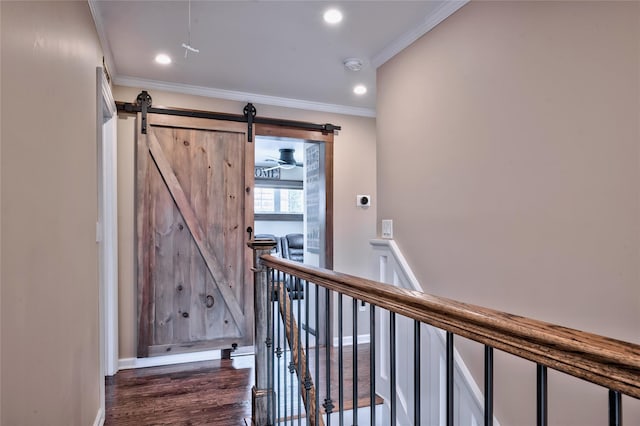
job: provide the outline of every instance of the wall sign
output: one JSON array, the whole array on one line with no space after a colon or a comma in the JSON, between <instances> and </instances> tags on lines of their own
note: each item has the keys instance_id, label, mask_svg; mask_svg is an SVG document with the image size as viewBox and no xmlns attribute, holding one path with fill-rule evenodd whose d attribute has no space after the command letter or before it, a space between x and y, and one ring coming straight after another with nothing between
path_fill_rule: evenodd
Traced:
<instances>
[{"instance_id":1,"label":"wall sign","mask_svg":"<svg viewBox=\"0 0 640 426\"><path fill-rule=\"evenodd\" d=\"M320 149L319 144L310 144L306 147L305 160L306 179L305 192L306 214L306 237L307 251L314 253L320 253L320 246L322 227L320 211L322 207L320 197L320 171Z\"/></svg>"},{"instance_id":2,"label":"wall sign","mask_svg":"<svg viewBox=\"0 0 640 426\"><path fill-rule=\"evenodd\" d=\"M281 177L280 168L272 168L272 166L265 167L259 166L255 166L254 171L254 177L262 179L270 179L279 180Z\"/></svg>"}]
</instances>

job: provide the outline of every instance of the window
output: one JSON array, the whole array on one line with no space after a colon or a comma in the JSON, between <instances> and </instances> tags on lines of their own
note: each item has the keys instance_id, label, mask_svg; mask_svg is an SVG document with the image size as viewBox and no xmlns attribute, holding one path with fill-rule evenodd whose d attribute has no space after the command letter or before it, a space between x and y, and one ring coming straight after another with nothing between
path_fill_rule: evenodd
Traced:
<instances>
[{"instance_id":1,"label":"window","mask_svg":"<svg viewBox=\"0 0 640 426\"><path fill-rule=\"evenodd\" d=\"M254 194L254 208L256 214L264 213L267 214L303 214L304 205L303 194L303 190L299 189L276 188L270 187L256 187Z\"/></svg>"},{"instance_id":2,"label":"window","mask_svg":"<svg viewBox=\"0 0 640 426\"><path fill-rule=\"evenodd\" d=\"M297 181L256 179L254 193L254 204L255 220L290 221L302 221L304 212L304 193L302 181Z\"/></svg>"}]
</instances>

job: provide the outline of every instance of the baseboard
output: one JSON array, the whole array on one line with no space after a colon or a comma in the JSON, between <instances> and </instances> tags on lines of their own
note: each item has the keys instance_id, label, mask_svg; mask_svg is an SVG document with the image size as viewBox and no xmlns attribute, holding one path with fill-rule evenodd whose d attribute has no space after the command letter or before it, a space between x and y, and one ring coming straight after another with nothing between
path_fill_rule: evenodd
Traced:
<instances>
[{"instance_id":1,"label":"baseboard","mask_svg":"<svg viewBox=\"0 0 640 426\"><path fill-rule=\"evenodd\" d=\"M186 363L221 359L221 350L209 350L207 351L194 352L188 353L171 355L142 358L127 358L119 359L118 366L120 370L151 367Z\"/></svg>"},{"instance_id":2,"label":"baseboard","mask_svg":"<svg viewBox=\"0 0 640 426\"><path fill-rule=\"evenodd\" d=\"M358 335L357 342L359 344L365 344L370 343L370 336L371 335L368 334L364 335ZM352 346L353 344L353 337L351 336L343 336L343 346ZM333 344L334 348L339 346L339 338L334 336L333 340Z\"/></svg>"},{"instance_id":3,"label":"baseboard","mask_svg":"<svg viewBox=\"0 0 640 426\"><path fill-rule=\"evenodd\" d=\"M93 426L103 426L105 421L105 413L102 408L99 408L95 419L93 423Z\"/></svg>"}]
</instances>

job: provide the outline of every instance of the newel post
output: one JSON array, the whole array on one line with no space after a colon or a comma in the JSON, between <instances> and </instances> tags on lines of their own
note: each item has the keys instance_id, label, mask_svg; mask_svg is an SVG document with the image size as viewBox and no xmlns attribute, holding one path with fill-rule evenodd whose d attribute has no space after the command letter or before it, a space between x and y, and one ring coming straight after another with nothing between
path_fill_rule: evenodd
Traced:
<instances>
[{"instance_id":1,"label":"newel post","mask_svg":"<svg viewBox=\"0 0 640 426\"><path fill-rule=\"evenodd\" d=\"M264 254L269 254L276 244L273 240L252 240L247 243L254 253L254 264L253 268L254 276L254 325L255 383L252 389L252 422L254 426L265 426L269 424L268 403L271 390L268 383L268 361L269 351L273 343L269 339L268 321L270 309L270 297L268 290L268 273L260 258Z\"/></svg>"}]
</instances>

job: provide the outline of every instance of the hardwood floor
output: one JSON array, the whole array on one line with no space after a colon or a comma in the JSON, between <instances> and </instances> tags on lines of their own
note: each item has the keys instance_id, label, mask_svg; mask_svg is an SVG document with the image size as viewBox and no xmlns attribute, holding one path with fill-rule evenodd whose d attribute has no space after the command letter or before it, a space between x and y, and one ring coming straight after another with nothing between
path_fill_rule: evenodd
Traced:
<instances>
[{"instance_id":1,"label":"hardwood floor","mask_svg":"<svg viewBox=\"0 0 640 426\"><path fill-rule=\"evenodd\" d=\"M106 382L106 426L170 425L200 425L245 426L244 418L251 418L251 388L254 382L254 356L241 356L226 360L217 360L169 366L120 371ZM369 345L358 345L358 406L363 407L370 404L369 375ZM280 400L279 418L291 417L291 398L293 389L293 405L297 407L300 402L295 374L290 374L283 364L281 371L282 375L281 396L287 387L288 411L284 411L284 401ZM344 347L344 410L353 408L352 347ZM338 355L336 347L331 350L331 396L335 407L333 411L338 411ZM320 405L324 402L326 393L325 374L325 349L320 349ZM315 381L315 351L310 349L309 360L311 373ZM378 396L377 403L383 402Z\"/></svg>"},{"instance_id":2,"label":"hardwood floor","mask_svg":"<svg viewBox=\"0 0 640 426\"><path fill-rule=\"evenodd\" d=\"M106 400L107 408L105 425L111 426L168 425L200 425L245 426L244 417L251 417L251 387L254 381L253 370L253 356L243 356L227 360L207 361L174 366L158 367L121 371L108 381L106 387Z\"/></svg>"}]
</instances>

